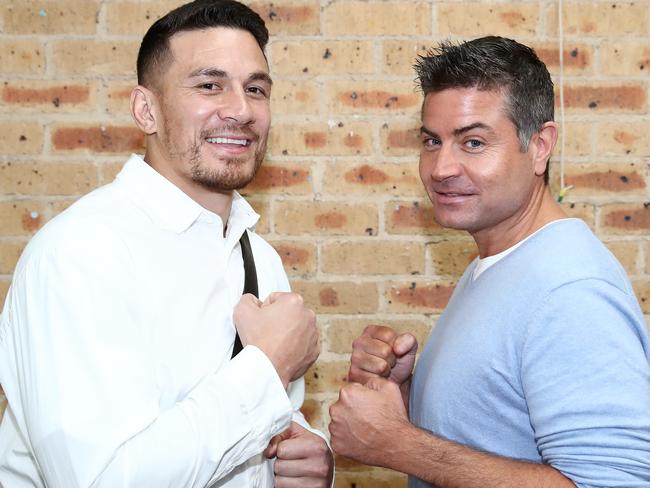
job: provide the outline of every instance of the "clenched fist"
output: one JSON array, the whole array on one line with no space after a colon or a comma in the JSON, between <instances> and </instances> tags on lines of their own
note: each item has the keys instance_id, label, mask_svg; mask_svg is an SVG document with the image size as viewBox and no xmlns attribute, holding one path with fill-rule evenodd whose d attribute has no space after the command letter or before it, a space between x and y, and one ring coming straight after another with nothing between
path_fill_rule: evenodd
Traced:
<instances>
[{"instance_id":1,"label":"clenched fist","mask_svg":"<svg viewBox=\"0 0 650 488\"><path fill-rule=\"evenodd\" d=\"M320 351L319 334L316 325L316 317L314 312L306 307L301 296L295 293L276 292L271 294L263 303L250 294L243 295L235 309L233 318L243 346L254 345L264 352L273 364L285 387L292 381L302 376L318 357Z\"/></svg>"}]
</instances>

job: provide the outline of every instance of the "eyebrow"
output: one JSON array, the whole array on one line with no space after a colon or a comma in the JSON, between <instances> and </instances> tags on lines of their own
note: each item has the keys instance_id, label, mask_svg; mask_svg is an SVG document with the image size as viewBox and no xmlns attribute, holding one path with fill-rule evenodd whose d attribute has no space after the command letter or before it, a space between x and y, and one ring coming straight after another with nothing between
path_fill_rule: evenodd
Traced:
<instances>
[{"instance_id":1,"label":"eyebrow","mask_svg":"<svg viewBox=\"0 0 650 488\"><path fill-rule=\"evenodd\" d=\"M227 72L223 70L216 68L201 68L192 72L189 76L190 78L203 77L224 78L228 78L229 76ZM255 72L249 75L248 81L263 81L272 86L273 82L269 74L262 71L258 71L260 72Z\"/></svg>"},{"instance_id":2,"label":"eyebrow","mask_svg":"<svg viewBox=\"0 0 650 488\"><path fill-rule=\"evenodd\" d=\"M477 122L454 130L453 132L454 136L458 136L463 134L474 129L482 129L487 131L491 133L494 133L493 129L489 126L481 122Z\"/></svg>"},{"instance_id":3,"label":"eyebrow","mask_svg":"<svg viewBox=\"0 0 650 488\"><path fill-rule=\"evenodd\" d=\"M477 122L463 127L458 128L453 131L454 136L458 136L470 131L474 129L482 129L487 131L491 133L494 133L493 129L489 126L481 122ZM440 137L434 132L421 125L420 132L439 139Z\"/></svg>"}]
</instances>

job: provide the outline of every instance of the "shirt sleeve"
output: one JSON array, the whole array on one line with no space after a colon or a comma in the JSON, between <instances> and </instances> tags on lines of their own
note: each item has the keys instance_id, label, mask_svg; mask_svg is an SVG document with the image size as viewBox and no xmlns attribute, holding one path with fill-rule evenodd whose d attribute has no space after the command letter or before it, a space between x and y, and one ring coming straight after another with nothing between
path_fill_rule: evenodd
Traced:
<instances>
[{"instance_id":1,"label":"shirt sleeve","mask_svg":"<svg viewBox=\"0 0 650 488\"><path fill-rule=\"evenodd\" d=\"M152 339L133 323L138 320L138 283L114 269L127 270L135 266L124 246L107 236L99 250L92 254L106 259L90 259L80 243L70 243L65 249L47 250L29 257L16 272L2 319L0 334L0 377L20 429L24 433L47 486L64 488L85 487L203 487L211 480L222 478L237 466L263 451L272 436L288 428L293 411L292 405L270 361L258 348L248 346L233 360L203 379L170 409L160 409L154 369L147 351ZM111 368L118 361L120 368Z\"/></svg>"},{"instance_id":2,"label":"shirt sleeve","mask_svg":"<svg viewBox=\"0 0 650 488\"><path fill-rule=\"evenodd\" d=\"M650 372L648 361L648 342L644 324L635 297L602 280L590 279L566 284L552 292L530 324L522 356L521 379L538 448L544 462L556 468L581 488L612 487L638 488L647 487L650 480Z\"/></svg>"}]
</instances>

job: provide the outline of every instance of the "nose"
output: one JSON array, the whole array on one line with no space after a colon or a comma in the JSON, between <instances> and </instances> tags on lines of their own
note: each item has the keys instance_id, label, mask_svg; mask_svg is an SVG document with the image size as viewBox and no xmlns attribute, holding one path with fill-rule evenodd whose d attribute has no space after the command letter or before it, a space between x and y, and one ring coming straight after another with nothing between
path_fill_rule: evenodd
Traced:
<instances>
[{"instance_id":1,"label":"nose","mask_svg":"<svg viewBox=\"0 0 650 488\"><path fill-rule=\"evenodd\" d=\"M253 122L253 111L251 106L251 102L246 93L243 89L233 89L222 94L219 107L218 108L218 115L220 119L233 121L241 125L245 125Z\"/></svg>"},{"instance_id":2,"label":"nose","mask_svg":"<svg viewBox=\"0 0 650 488\"><path fill-rule=\"evenodd\" d=\"M436 181L443 181L447 179L459 176L462 170L459 158L451 144L442 144L438 150L430 152L422 151L420 161L422 177L429 177Z\"/></svg>"}]
</instances>

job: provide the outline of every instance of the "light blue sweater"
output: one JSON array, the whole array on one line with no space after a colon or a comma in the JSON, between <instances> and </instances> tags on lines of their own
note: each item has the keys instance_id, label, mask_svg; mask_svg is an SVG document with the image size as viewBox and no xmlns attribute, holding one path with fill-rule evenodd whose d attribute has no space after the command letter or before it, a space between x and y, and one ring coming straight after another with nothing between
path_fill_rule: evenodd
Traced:
<instances>
[{"instance_id":1,"label":"light blue sweater","mask_svg":"<svg viewBox=\"0 0 650 488\"><path fill-rule=\"evenodd\" d=\"M650 487L650 347L643 317L630 284L620 264L580 219L565 219L546 227L472 281L471 277L476 261L465 271L425 347L416 368L411 389L410 414L412 423L440 436L489 453L552 465L580 487ZM428 486L419 480L409 479L409 487Z\"/></svg>"}]
</instances>

